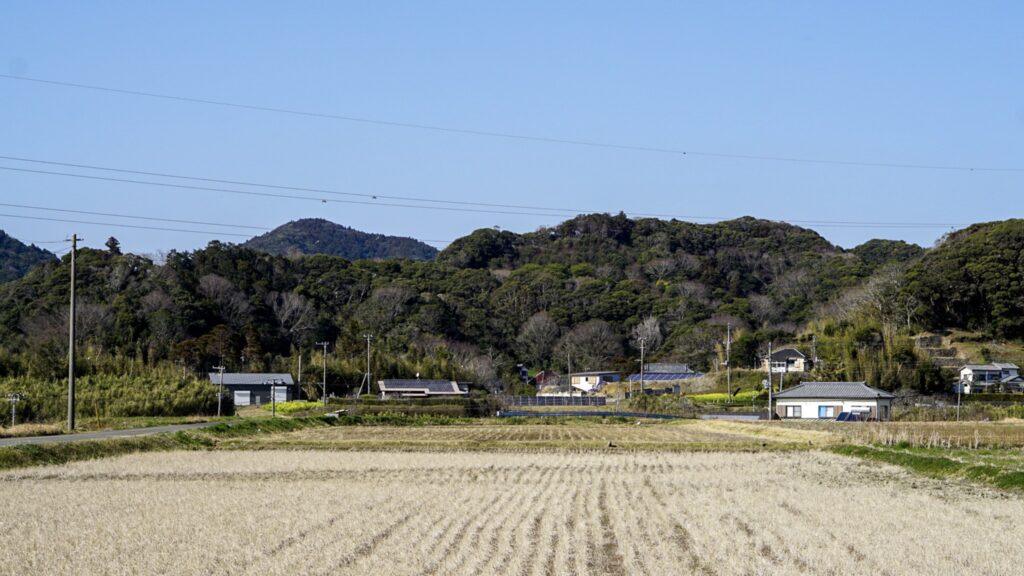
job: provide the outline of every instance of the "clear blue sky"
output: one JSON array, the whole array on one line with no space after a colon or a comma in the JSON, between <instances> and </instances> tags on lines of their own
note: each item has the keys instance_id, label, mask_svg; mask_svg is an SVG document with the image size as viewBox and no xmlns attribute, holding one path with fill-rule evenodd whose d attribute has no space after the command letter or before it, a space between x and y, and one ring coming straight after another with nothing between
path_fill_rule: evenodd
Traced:
<instances>
[{"instance_id":1,"label":"clear blue sky","mask_svg":"<svg viewBox=\"0 0 1024 576\"><path fill-rule=\"evenodd\" d=\"M1024 78L1021 74L1024 10L1020 2L468 2L23 2L0 5L0 74L349 116L545 137L730 154L904 164L1024 168ZM120 95L0 78L0 155L350 192L634 213L657 213L716 218L746 215L792 221L916 222L961 224L1018 217L1024 172L961 171L810 164L678 155L493 138L253 111ZM446 241L490 225L521 232L560 222L561 216L463 213L252 197L0 171L0 203L272 227L301 217L321 217L367 231ZM56 240L76 230L94 247L113 234L132 252L199 248L215 236L0 218L0 228L25 241ZM875 237L901 238L928 246L949 227L879 228L809 226L846 248ZM0 206L0 213L150 225L144 222ZM6 160L0 166L67 171Z\"/></svg>"}]
</instances>

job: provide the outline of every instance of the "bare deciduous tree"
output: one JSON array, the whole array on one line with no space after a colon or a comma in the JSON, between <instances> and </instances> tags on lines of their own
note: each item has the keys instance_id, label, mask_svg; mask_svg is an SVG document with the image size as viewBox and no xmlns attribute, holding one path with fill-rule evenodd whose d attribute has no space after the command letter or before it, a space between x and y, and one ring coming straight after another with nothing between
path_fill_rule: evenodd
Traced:
<instances>
[{"instance_id":1,"label":"bare deciduous tree","mask_svg":"<svg viewBox=\"0 0 1024 576\"><path fill-rule=\"evenodd\" d=\"M584 369L599 369L608 359L622 353L622 346L619 338L609 324L602 320L590 320L575 327L560 340L557 349L559 355L572 354L574 365Z\"/></svg>"},{"instance_id":2,"label":"bare deciduous tree","mask_svg":"<svg viewBox=\"0 0 1024 576\"><path fill-rule=\"evenodd\" d=\"M633 328L632 335L634 346L639 347L640 340L643 339L647 351L653 351L661 345L662 341L662 332L659 319L655 316L648 316Z\"/></svg>"},{"instance_id":3,"label":"bare deciduous tree","mask_svg":"<svg viewBox=\"0 0 1024 576\"><path fill-rule=\"evenodd\" d=\"M237 329L245 325L250 316L251 306L245 295L238 291L230 281L218 275L208 274L199 279L199 292L209 299L216 305L221 316L231 327Z\"/></svg>"},{"instance_id":4,"label":"bare deciduous tree","mask_svg":"<svg viewBox=\"0 0 1024 576\"><path fill-rule=\"evenodd\" d=\"M535 314L523 323L518 334L517 341L521 354L527 361L540 365L547 361L553 348L557 341L560 333L559 327L546 311L542 311Z\"/></svg>"}]
</instances>

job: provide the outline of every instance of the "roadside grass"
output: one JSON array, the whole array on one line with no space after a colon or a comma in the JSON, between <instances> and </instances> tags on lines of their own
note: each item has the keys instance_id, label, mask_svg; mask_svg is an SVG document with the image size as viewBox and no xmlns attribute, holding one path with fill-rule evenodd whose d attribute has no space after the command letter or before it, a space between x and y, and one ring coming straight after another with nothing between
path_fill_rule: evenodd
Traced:
<instances>
[{"instance_id":1,"label":"roadside grass","mask_svg":"<svg viewBox=\"0 0 1024 576\"><path fill-rule=\"evenodd\" d=\"M62 425L56 424L27 423L25 424L19 424L12 427L0 427L0 438L24 437L58 435L64 432Z\"/></svg>"},{"instance_id":2,"label":"roadside grass","mask_svg":"<svg viewBox=\"0 0 1024 576\"><path fill-rule=\"evenodd\" d=\"M76 432L89 432L130 429L215 421L234 421L236 417L194 416L180 416L156 417L145 416L135 417L84 418L77 421ZM13 427L0 427L0 438L60 435L67 433L64 422L54 423L30 423L20 424Z\"/></svg>"},{"instance_id":3,"label":"roadside grass","mask_svg":"<svg viewBox=\"0 0 1024 576\"><path fill-rule=\"evenodd\" d=\"M857 445L841 445L830 448L834 453L896 465L925 476L943 479L966 479L1006 490L1024 491L1024 454L1020 450L1008 449L997 449L973 451L969 450L947 450L932 448L916 448L908 446L896 446L892 447Z\"/></svg>"}]
</instances>

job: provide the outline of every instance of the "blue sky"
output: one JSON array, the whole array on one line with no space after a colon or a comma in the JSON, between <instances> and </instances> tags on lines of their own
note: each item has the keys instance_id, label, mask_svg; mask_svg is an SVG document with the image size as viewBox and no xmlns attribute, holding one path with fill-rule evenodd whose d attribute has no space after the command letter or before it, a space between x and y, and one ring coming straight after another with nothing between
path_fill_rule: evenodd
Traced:
<instances>
[{"instance_id":1,"label":"blue sky","mask_svg":"<svg viewBox=\"0 0 1024 576\"><path fill-rule=\"evenodd\" d=\"M883 163L1024 169L1024 80L1020 73L1022 4L1011 2L324 2L32 2L0 5L0 74L381 120L553 138L726 154ZM0 78L0 156L7 156L367 194L716 219L747 215L789 221L905 222L935 224L927 227L808 226L847 248L874 237L899 238L929 246L952 225L1017 217L1023 171L976 171L850 166L670 154L466 135L153 99ZM361 230L444 241L492 225L522 233L566 219L562 214L494 214L358 205L175 189L0 170L0 203L270 227L301 217L323 217ZM0 228L25 241L59 240L75 230L96 247L112 234L130 251L202 248L211 239L238 241L253 230L143 221L0 206L2 214L221 231L217 234L188 234L0 217ZM0 166L111 176L100 172L0 160Z\"/></svg>"}]
</instances>

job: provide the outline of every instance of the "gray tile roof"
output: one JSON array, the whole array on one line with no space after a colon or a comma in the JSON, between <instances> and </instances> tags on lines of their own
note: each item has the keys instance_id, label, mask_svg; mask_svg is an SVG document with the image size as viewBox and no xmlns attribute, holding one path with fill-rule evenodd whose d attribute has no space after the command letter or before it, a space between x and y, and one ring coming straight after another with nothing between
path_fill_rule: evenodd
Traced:
<instances>
[{"instance_id":1,"label":"gray tile roof","mask_svg":"<svg viewBox=\"0 0 1024 576\"><path fill-rule=\"evenodd\" d=\"M294 384L291 374L283 373L230 373L224 372L223 384L227 386L234 385L269 385L273 381L277 381L279 385L290 385ZM214 384L220 384L220 372L209 372L210 382Z\"/></svg>"},{"instance_id":2,"label":"gray tile roof","mask_svg":"<svg viewBox=\"0 0 1024 576\"><path fill-rule=\"evenodd\" d=\"M893 394L868 386L863 382L803 382L797 386L775 394L776 399L834 398L845 399L871 399L880 398L887 399L896 398Z\"/></svg>"},{"instance_id":3,"label":"gray tile roof","mask_svg":"<svg viewBox=\"0 0 1024 576\"><path fill-rule=\"evenodd\" d=\"M805 355L798 350L794 348L784 348L773 352L771 356L772 360L778 361L779 360L783 360L794 357L805 358Z\"/></svg>"},{"instance_id":4,"label":"gray tile roof","mask_svg":"<svg viewBox=\"0 0 1024 576\"><path fill-rule=\"evenodd\" d=\"M993 362L992 365L998 368L1003 369L1013 369L1015 370L1020 368L1014 363L998 362Z\"/></svg>"}]
</instances>

